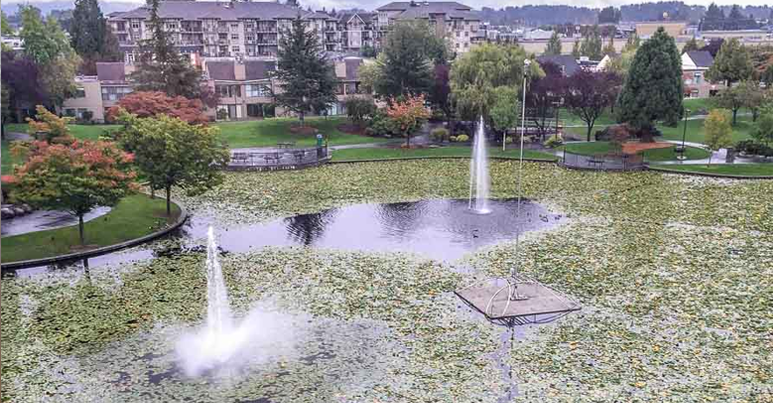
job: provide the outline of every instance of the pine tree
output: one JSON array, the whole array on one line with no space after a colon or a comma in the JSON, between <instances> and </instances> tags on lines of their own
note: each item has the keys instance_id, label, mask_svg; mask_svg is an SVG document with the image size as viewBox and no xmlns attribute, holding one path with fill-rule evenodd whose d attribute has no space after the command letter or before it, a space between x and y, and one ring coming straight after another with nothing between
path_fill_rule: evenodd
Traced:
<instances>
[{"instance_id":1,"label":"pine tree","mask_svg":"<svg viewBox=\"0 0 773 403\"><path fill-rule=\"evenodd\" d=\"M690 40L688 40L683 48L682 52L685 53L699 50L701 47L698 42L694 35Z\"/></svg>"},{"instance_id":2,"label":"pine tree","mask_svg":"<svg viewBox=\"0 0 773 403\"><path fill-rule=\"evenodd\" d=\"M81 72L91 75L96 74L95 61L121 61L121 55L117 41L101 11L97 0L76 0L71 22L69 28L70 39L72 47L84 60Z\"/></svg>"},{"instance_id":3,"label":"pine tree","mask_svg":"<svg viewBox=\"0 0 773 403\"><path fill-rule=\"evenodd\" d=\"M611 36L609 41L602 51L602 55L607 55L611 56L616 54L617 53L614 45L614 36Z\"/></svg>"},{"instance_id":4,"label":"pine tree","mask_svg":"<svg viewBox=\"0 0 773 403\"><path fill-rule=\"evenodd\" d=\"M306 31L304 21L298 15L289 30L283 35L279 45L276 77L282 91L273 94L278 104L298 113L302 125L307 112L320 112L336 101L335 89L337 84L333 69L319 43L316 31Z\"/></svg>"},{"instance_id":5,"label":"pine tree","mask_svg":"<svg viewBox=\"0 0 773 403\"><path fill-rule=\"evenodd\" d=\"M602 41L601 37L599 33L598 26L594 26L590 34L586 36L583 40L580 49L581 56L585 56L592 60L600 60L602 57Z\"/></svg>"},{"instance_id":6,"label":"pine tree","mask_svg":"<svg viewBox=\"0 0 773 403\"><path fill-rule=\"evenodd\" d=\"M544 53L546 55L560 55L562 51L562 44L557 31L553 31L553 33L548 43Z\"/></svg>"},{"instance_id":7,"label":"pine tree","mask_svg":"<svg viewBox=\"0 0 773 403\"><path fill-rule=\"evenodd\" d=\"M447 53L446 45L443 39L437 37L426 22L420 21L402 21L392 27L383 42L384 44L378 62L383 73L382 79L376 82L376 92L380 95L386 97L396 97L409 94L427 94L433 86L433 64L444 64Z\"/></svg>"},{"instance_id":8,"label":"pine tree","mask_svg":"<svg viewBox=\"0 0 773 403\"><path fill-rule=\"evenodd\" d=\"M640 131L640 135L647 140L651 140L653 121L662 120L668 125L676 125L682 112L683 87L681 65L681 58L674 39L665 32L664 28L660 27L653 36L642 44L636 53L624 86L620 94L616 109L618 121L628 123Z\"/></svg>"},{"instance_id":9,"label":"pine tree","mask_svg":"<svg viewBox=\"0 0 773 403\"><path fill-rule=\"evenodd\" d=\"M139 61L137 69L131 76L132 80L137 83L134 90L143 91L161 91L171 96L181 96L191 99L202 97L202 91L201 72L191 64L187 57L181 55L169 40L163 26L163 22L158 14L159 0L150 0L150 15L148 23L152 30L152 34L150 38L141 42Z\"/></svg>"},{"instance_id":10,"label":"pine tree","mask_svg":"<svg viewBox=\"0 0 773 403\"><path fill-rule=\"evenodd\" d=\"M581 57L580 42L581 41L575 40L572 51L572 55L575 59L579 59Z\"/></svg>"},{"instance_id":11,"label":"pine tree","mask_svg":"<svg viewBox=\"0 0 773 403\"><path fill-rule=\"evenodd\" d=\"M751 78L754 71L754 67L748 50L735 38L723 42L713 64L708 71L706 75L708 79L718 82L724 82L728 85Z\"/></svg>"},{"instance_id":12,"label":"pine tree","mask_svg":"<svg viewBox=\"0 0 773 403\"><path fill-rule=\"evenodd\" d=\"M634 52L639 48L640 44L640 38L635 33L628 37L628 38L625 45L622 50L622 53L633 52Z\"/></svg>"}]
</instances>

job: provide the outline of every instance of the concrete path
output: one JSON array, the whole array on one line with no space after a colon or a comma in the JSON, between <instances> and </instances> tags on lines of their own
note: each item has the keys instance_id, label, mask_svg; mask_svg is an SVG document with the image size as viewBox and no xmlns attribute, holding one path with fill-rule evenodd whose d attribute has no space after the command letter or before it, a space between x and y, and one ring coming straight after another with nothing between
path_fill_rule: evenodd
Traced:
<instances>
[{"instance_id":1,"label":"concrete path","mask_svg":"<svg viewBox=\"0 0 773 403\"><path fill-rule=\"evenodd\" d=\"M4 219L0 228L0 232L3 237L59 228L78 224L78 218L69 213L61 211L33 211L32 213L11 219ZM97 207L84 216L84 222L92 220L107 214L112 209L109 207Z\"/></svg>"}]
</instances>

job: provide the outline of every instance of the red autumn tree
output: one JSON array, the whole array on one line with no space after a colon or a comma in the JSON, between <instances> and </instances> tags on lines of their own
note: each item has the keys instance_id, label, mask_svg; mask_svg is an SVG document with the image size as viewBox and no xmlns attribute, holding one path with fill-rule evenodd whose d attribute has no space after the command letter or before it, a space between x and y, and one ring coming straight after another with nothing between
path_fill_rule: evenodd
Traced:
<instances>
[{"instance_id":1,"label":"red autumn tree","mask_svg":"<svg viewBox=\"0 0 773 403\"><path fill-rule=\"evenodd\" d=\"M131 168L134 155L123 152L113 142L97 141L74 141L71 145L59 144L51 144L44 141L33 141L26 144L27 159L24 165L15 168L14 182L15 186L12 198L29 204L34 207L45 210L63 210L71 213L79 218L79 232L81 245L85 245L83 215L98 206L113 206L135 189L135 174Z\"/></svg>"},{"instance_id":2,"label":"red autumn tree","mask_svg":"<svg viewBox=\"0 0 773 403\"><path fill-rule=\"evenodd\" d=\"M110 108L108 112L108 120L113 121L118 117L121 108L132 114L136 115L141 118L151 117L155 117L162 114L172 117L178 118L190 124L202 124L209 121L208 117L204 114L204 105L200 99L190 99L180 96L171 97L161 91L147 92L140 91L129 94L120 100L116 106Z\"/></svg>"},{"instance_id":3,"label":"red autumn tree","mask_svg":"<svg viewBox=\"0 0 773 403\"><path fill-rule=\"evenodd\" d=\"M400 131L407 141L407 145L410 149L410 137L413 132L424 124L430 116L430 111L425 105L425 100L424 95L419 95L415 96L408 96L401 100L391 99L390 104L387 110L387 115L393 120Z\"/></svg>"}]
</instances>

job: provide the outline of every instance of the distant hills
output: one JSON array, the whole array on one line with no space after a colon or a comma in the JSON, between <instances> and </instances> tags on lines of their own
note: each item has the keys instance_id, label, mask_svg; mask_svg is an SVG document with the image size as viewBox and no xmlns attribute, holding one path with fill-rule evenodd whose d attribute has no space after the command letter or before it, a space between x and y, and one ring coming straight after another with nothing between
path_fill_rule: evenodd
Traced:
<instances>
[{"instance_id":1,"label":"distant hills","mask_svg":"<svg viewBox=\"0 0 773 403\"><path fill-rule=\"evenodd\" d=\"M53 10L66 10L74 8L74 1L68 1L56 0L54 1L46 1L42 2L34 1L19 1L13 2L3 1L0 7L5 14L9 15L16 14L19 4L31 4L40 9L44 15L48 15ZM100 1L100 7L103 13L108 14L112 12L132 10L144 4L144 2L112 2Z\"/></svg>"}]
</instances>

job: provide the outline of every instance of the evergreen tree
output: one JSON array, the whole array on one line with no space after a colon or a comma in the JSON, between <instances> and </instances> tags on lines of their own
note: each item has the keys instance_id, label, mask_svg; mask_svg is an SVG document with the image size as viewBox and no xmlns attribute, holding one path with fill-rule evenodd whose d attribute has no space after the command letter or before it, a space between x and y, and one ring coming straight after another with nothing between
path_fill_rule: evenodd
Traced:
<instances>
[{"instance_id":1,"label":"evergreen tree","mask_svg":"<svg viewBox=\"0 0 773 403\"><path fill-rule=\"evenodd\" d=\"M630 36L628 38L625 45L622 50L622 53L633 52L635 52L639 47L641 42L639 36L634 33Z\"/></svg>"},{"instance_id":2,"label":"evergreen tree","mask_svg":"<svg viewBox=\"0 0 773 403\"><path fill-rule=\"evenodd\" d=\"M721 8L716 5L715 3L711 3L708 8L706 13L705 14L705 18L708 19L716 19L721 20L725 19L725 17L724 13Z\"/></svg>"},{"instance_id":3,"label":"evergreen tree","mask_svg":"<svg viewBox=\"0 0 773 403\"><path fill-rule=\"evenodd\" d=\"M609 41L602 51L602 55L607 55L611 56L616 54L617 53L614 45L614 36L611 36Z\"/></svg>"},{"instance_id":4,"label":"evergreen tree","mask_svg":"<svg viewBox=\"0 0 773 403\"><path fill-rule=\"evenodd\" d=\"M422 21L402 21L392 27L386 37L382 51L383 59L379 58L379 64L383 73L382 79L376 82L376 92L380 95L386 97L393 97L411 94L428 94L433 84L433 64L443 64L447 58L447 51L445 41L434 34L427 23Z\"/></svg>"},{"instance_id":5,"label":"evergreen tree","mask_svg":"<svg viewBox=\"0 0 773 403\"><path fill-rule=\"evenodd\" d=\"M557 31L554 30L552 35L547 45L546 49L544 53L546 55L560 55L562 51L562 44Z\"/></svg>"},{"instance_id":6,"label":"evergreen tree","mask_svg":"<svg viewBox=\"0 0 773 403\"><path fill-rule=\"evenodd\" d=\"M579 59L581 55L580 45L580 41L575 40L572 51L572 55L575 59Z\"/></svg>"},{"instance_id":7,"label":"evergreen tree","mask_svg":"<svg viewBox=\"0 0 773 403\"><path fill-rule=\"evenodd\" d=\"M683 86L680 55L673 38L666 33L663 27L660 27L653 36L642 44L636 53L624 86L618 99L618 105L616 109L618 121L628 123L639 131L641 136L647 140L651 140L653 123L657 120L663 120L666 124L671 126L676 125L682 113Z\"/></svg>"},{"instance_id":8,"label":"evergreen tree","mask_svg":"<svg viewBox=\"0 0 773 403\"><path fill-rule=\"evenodd\" d=\"M694 35L690 40L688 40L683 48L682 52L685 53L698 50L702 47L698 42Z\"/></svg>"},{"instance_id":9,"label":"evergreen tree","mask_svg":"<svg viewBox=\"0 0 773 403\"><path fill-rule=\"evenodd\" d=\"M724 82L728 85L751 78L754 69L751 57L747 49L735 38L723 42L713 64L707 72L707 78L713 81L720 82Z\"/></svg>"},{"instance_id":10,"label":"evergreen tree","mask_svg":"<svg viewBox=\"0 0 773 403\"><path fill-rule=\"evenodd\" d=\"M3 36L11 36L15 33L14 32L4 12L0 11L0 34Z\"/></svg>"},{"instance_id":11,"label":"evergreen tree","mask_svg":"<svg viewBox=\"0 0 773 403\"><path fill-rule=\"evenodd\" d=\"M746 19L746 18L742 13L738 4L732 6L730 13L728 16L728 19L737 21Z\"/></svg>"},{"instance_id":12,"label":"evergreen tree","mask_svg":"<svg viewBox=\"0 0 773 403\"><path fill-rule=\"evenodd\" d=\"M598 15L598 22L603 24L604 23L609 23L616 24L620 22L621 16L621 11L611 6L601 9Z\"/></svg>"},{"instance_id":13,"label":"evergreen tree","mask_svg":"<svg viewBox=\"0 0 773 403\"><path fill-rule=\"evenodd\" d=\"M601 37L599 33L598 26L594 26L591 31L591 33L584 38L581 45L580 50L581 55L587 57L592 60L599 60L603 57L602 52L602 41Z\"/></svg>"},{"instance_id":14,"label":"evergreen tree","mask_svg":"<svg viewBox=\"0 0 773 403\"><path fill-rule=\"evenodd\" d=\"M69 31L72 48L85 60L82 69L83 73L92 75L96 74L95 62L100 61L116 61L121 60L121 55L117 41L101 11L97 0L76 0Z\"/></svg>"},{"instance_id":15,"label":"evergreen tree","mask_svg":"<svg viewBox=\"0 0 773 403\"><path fill-rule=\"evenodd\" d=\"M136 83L135 90L142 91L161 91L171 96L182 96L190 99L202 98L202 91L201 72L194 66L190 62L186 56L181 55L169 40L163 26L163 22L158 14L159 0L150 0L150 15L147 23L151 27L152 33L150 38L141 42L140 47L140 54L137 69L131 76L132 80Z\"/></svg>"},{"instance_id":16,"label":"evergreen tree","mask_svg":"<svg viewBox=\"0 0 773 403\"><path fill-rule=\"evenodd\" d=\"M278 104L298 113L302 125L307 112L320 112L336 101L335 89L337 84L333 69L318 41L316 30L306 31L304 21L298 15L287 33L283 35L279 45L276 77L282 91L273 94Z\"/></svg>"}]
</instances>

